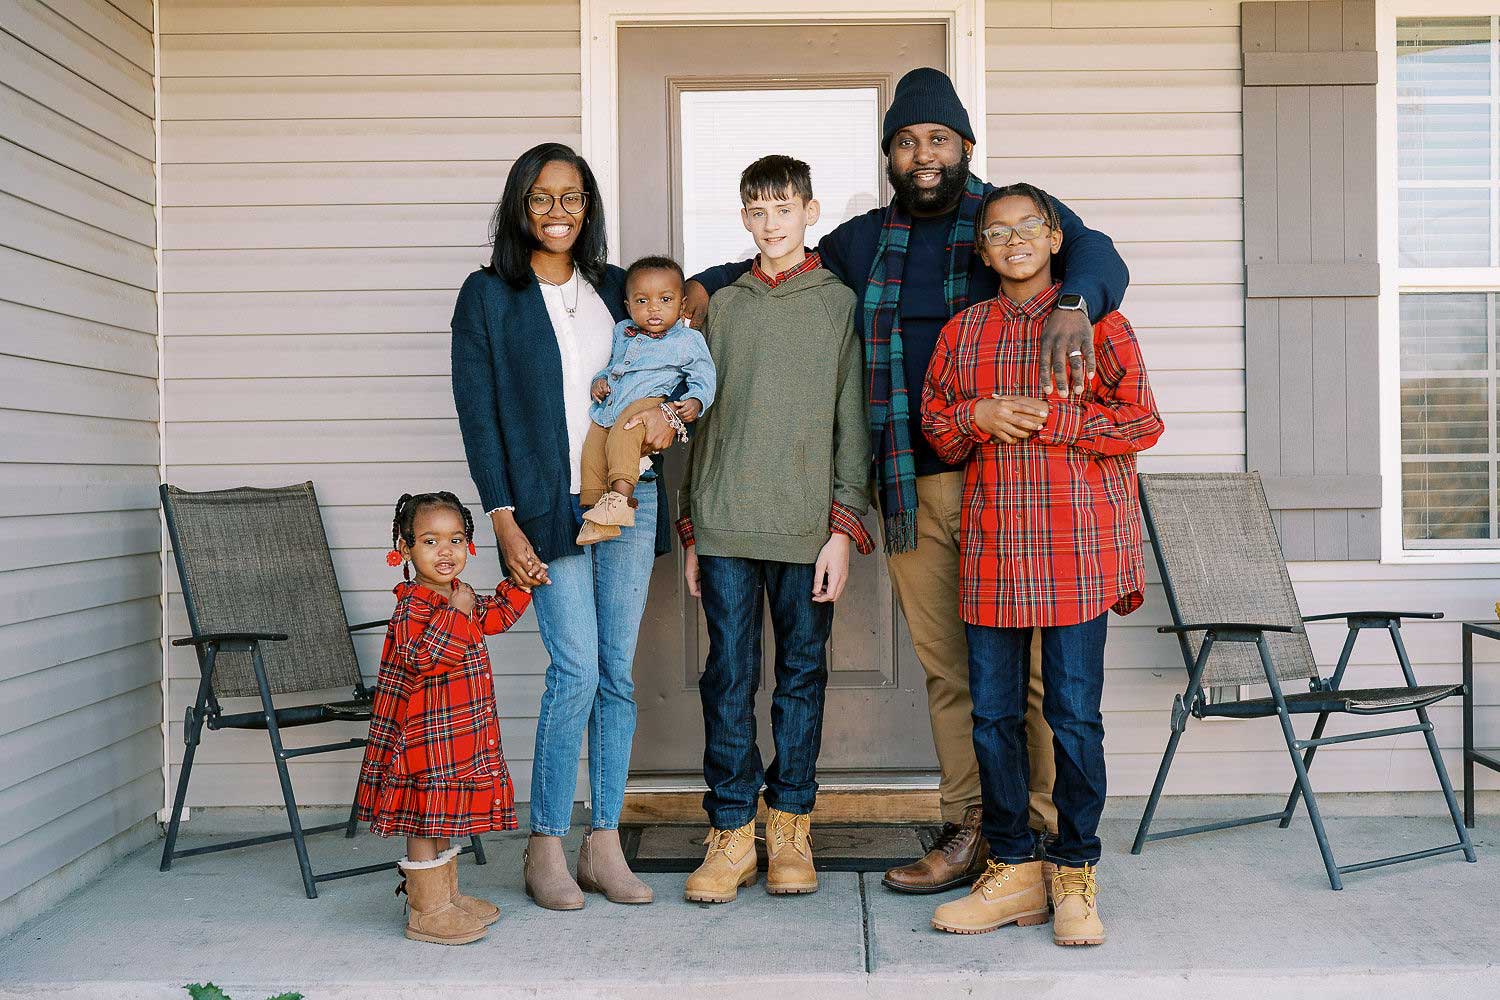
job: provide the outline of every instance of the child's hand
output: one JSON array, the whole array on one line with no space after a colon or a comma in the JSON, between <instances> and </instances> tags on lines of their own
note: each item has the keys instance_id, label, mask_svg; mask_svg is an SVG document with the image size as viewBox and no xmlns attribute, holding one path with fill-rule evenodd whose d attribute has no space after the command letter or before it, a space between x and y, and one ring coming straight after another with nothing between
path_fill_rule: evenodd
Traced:
<instances>
[{"instance_id":1,"label":"child's hand","mask_svg":"<svg viewBox=\"0 0 1500 1000\"><path fill-rule=\"evenodd\" d=\"M689 594L696 598L701 598L701 590L699 564L695 545L689 545L685 547L684 570L684 576Z\"/></svg>"},{"instance_id":2,"label":"child's hand","mask_svg":"<svg viewBox=\"0 0 1500 1000\"><path fill-rule=\"evenodd\" d=\"M597 402L603 402L612 392L611 388L605 378L598 378L591 384L591 396Z\"/></svg>"},{"instance_id":3,"label":"child's hand","mask_svg":"<svg viewBox=\"0 0 1500 1000\"><path fill-rule=\"evenodd\" d=\"M816 603L831 603L837 601L844 591L848 578L850 538L841 532L833 532L819 553L814 570L812 600Z\"/></svg>"},{"instance_id":4,"label":"child's hand","mask_svg":"<svg viewBox=\"0 0 1500 1000\"><path fill-rule=\"evenodd\" d=\"M1044 426L1050 407L1045 400L1020 396L996 396L977 402L974 412L974 422L977 427L997 438L1003 443L1018 443L1031 437Z\"/></svg>"},{"instance_id":5,"label":"child's hand","mask_svg":"<svg viewBox=\"0 0 1500 1000\"><path fill-rule=\"evenodd\" d=\"M671 405L683 423L691 423L697 420L703 409L701 402L693 397L671 403Z\"/></svg>"},{"instance_id":6,"label":"child's hand","mask_svg":"<svg viewBox=\"0 0 1500 1000\"><path fill-rule=\"evenodd\" d=\"M469 585L458 580L453 580L449 603L454 610L466 615L472 615L475 607L476 598L473 589Z\"/></svg>"}]
</instances>

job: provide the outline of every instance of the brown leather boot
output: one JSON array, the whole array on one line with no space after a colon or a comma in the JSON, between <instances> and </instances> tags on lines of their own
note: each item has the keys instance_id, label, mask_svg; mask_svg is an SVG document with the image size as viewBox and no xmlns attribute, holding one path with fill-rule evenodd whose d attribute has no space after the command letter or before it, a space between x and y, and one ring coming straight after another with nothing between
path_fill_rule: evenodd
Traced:
<instances>
[{"instance_id":1,"label":"brown leather boot","mask_svg":"<svg viewBox=\"0 0 1500 1000\"><path fill-rule=\"evenodd\" d=\"M818 883L811 846L810 829L810 814L795 814L772 808L768 812L766 827L768 866L766 888L769 893L778 895L811 893L817 891Z\"/></svg>"},{"instance_id":2,"label":"brown leather boot","mask_svg":"<svg viewBox=\"0 0 1500 1000\"><path fill-rule=\"evenodd\" d=\"M982 807L975 805L966 810L961 824L946 823L930 851L922 858L912 863L889 870L881 881L883 885L898 892L913 894L935 893L970 884L985 871L989 849L987 841L980 831Z\"/></svg>"},{"instance_id":3,"label":"brown leather boot","mask_svg":"<svg viewBox=\"0 0 1500 1000\"><path fill-rule=\"evenodd\" d=\"M586 834L579 851L577 863L577 883L582 891L602 894L611 902L623 904L650 904L654 898L654 892L630 870L621 846L618 830L591 830Z\"/></svg>"},{"instance_id":4,"label":"brown leather boot","mask_svg":"<svg viewBox=\"0 0 1500 1000\"><path fill-rule=\"evenodd\" d=\"M949 933L966 934L987 933L1011 922L1021 927L1046 923L1049 917L1045 890L1041 877L1041 863L1035 860L1014 866L989 860L985 871L966 897L943 904L937 908L932 919L932 927Z\"/></svg>"},{"instance_id":5,"label":"brown leather boot","mask_svg":"<svg viewBox=\"0 0 1500 1000\"><path fill-rule=\"evenodd\" d=\"M705 842L709 846L703 864L687 878L684 895L688 901L719 903L729 902L735 899L739 888L752 885L758 877L758 864L754 833L754 819L749 823L733 831L711 828Z\"/></svg>"},{"instance_id":6,"label":"brown leather boot","mask_svg":"<svg viewBox=\"0 0 1500 1000\"><path fill-rule=\"evenodd\" d=\"M428 862L401 861L398 865L405 879L398 893L405 890L408 900L405 936L411 940L447 945L462 945L478 940L487 934L485 926L472 916L454 904L450 896L445 862L437 860Z\"/></svg>"},{"instance_id":7,"label":"brown leather boot","mask_svg":"<svg viewBox=\"0 0 1500 1000\"><path fill-rule=\"evenodd\" d=\"M443 869L449 889L449 895L452 902L486 927L496 922L500 916L499 908L487 900L462 894L459 890L457 870L459 849L455 847L439 855L439 860L448 859Z\"/></svg>"},{"instance_id":8,"label":"brown leather boot","mask_svg":"<svg viewBox=\"0 0 1500 1000\"><path fill-rule=\"evenodd\" d=\"M566 911L582 909L584 905L583 894L569 872L560 837L532 833L523 856L523 874L526 894L541 907L552 910Z\"/></svg>"},{"instance_id":9,"label":"brown leather boot","mask_svg":"<svg viewBox=\"0 0 1500 1000\"><path fill-rule=\"evenodd\" d=\"M1057 866L1052 885L1052 896L1055 904L1054 927L1054 943L1061 946L1098 945L1105 942L1105 931L1097 909L1095 866L1086 864L1079 868Z\"/></svg>"}]
</instances>

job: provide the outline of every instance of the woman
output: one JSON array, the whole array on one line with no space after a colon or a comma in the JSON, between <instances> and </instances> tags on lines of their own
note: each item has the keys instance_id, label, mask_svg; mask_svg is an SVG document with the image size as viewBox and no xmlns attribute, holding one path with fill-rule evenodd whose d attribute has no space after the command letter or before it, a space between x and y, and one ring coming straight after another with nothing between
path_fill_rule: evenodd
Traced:
<instances>
[{"instance_id":1,"label":"woman","mask_svg":"<svg viewBox=\"0 0 1500 1000\"><path fill-rule=\"evenodd\" d=\"M550 659L538 719L530 804L531 833L525 855L525 890L539 906L563 911L583 908L582 887L620 903L650 903L653 893L627 866L617 832L636 718L631 668L654 556L669 551L669 529L658 460L641 475L636 522L617 539L584 551L573 542L579 531L580 453L588 425L590 378L609 361L612 327L625 316L622 270L606 263L606 231L597 185L588 164L568 146L549 142L526 151L512 167L493 219L494 247L490 265L470 275L460 291L452 323L453 390L470 471L493 525L509 578L531 588L539 629ZM587 731L593 826L579 851L577 881L570 875L560 839L568 833L584 727ZM660 413L645 416L648 446L666 448L674 432Z\"/></svg>"}]
</instances>

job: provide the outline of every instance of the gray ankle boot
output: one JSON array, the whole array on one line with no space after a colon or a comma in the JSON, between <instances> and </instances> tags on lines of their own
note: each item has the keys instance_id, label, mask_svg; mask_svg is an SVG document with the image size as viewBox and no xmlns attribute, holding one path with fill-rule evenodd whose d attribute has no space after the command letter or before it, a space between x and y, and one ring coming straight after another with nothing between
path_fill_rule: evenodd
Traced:
<instances>
[{"instance_id":1,"label":"gray ankle boot","mask_svg":"<svg viewBox=\"0 0 1500 1000\"><path fill-rule=\"evenodd\" d=\"M586 833L578 855L577 882L583 891L603 894L611 902L625 904L648 904L654 901L654 892L630 870L623 853L618 830L591 830Z\"/></svg>"},{"instance_id":2,"label":"gray ankle boot","mask_svg":"<svg viewBox=\"0 0 1500 1000\"><path fill-rule=\"evenodd\" d=\"M526 894L539 906L552 910L578 910L584 907L584 896L569 872L560 837L532 833L523 857L523 868Z\"/></svg>"}]
</instances>

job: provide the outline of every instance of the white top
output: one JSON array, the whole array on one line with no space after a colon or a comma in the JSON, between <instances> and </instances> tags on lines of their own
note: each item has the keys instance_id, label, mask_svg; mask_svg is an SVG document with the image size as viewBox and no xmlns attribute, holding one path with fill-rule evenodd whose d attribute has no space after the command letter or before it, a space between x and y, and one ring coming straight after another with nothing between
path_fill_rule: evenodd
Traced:
<instances>
[{"instance_id":1,"label":"white top","mask_svg":"<svg viewBox=\"0 0 1500 1000\"><path fill-rule=\"evenodd\" d=\"M570 492L576 495L581 491L581 453L590 422L588 415L591 402L590 392L592 377L609 364L611 352L614 319L595 289L575 268L573 276L560 286L538 280L560 351L563 377L563 397L569 446ZM573 316L569 316L566 306L574 306Z\"/></svg>"}]
</instances>

